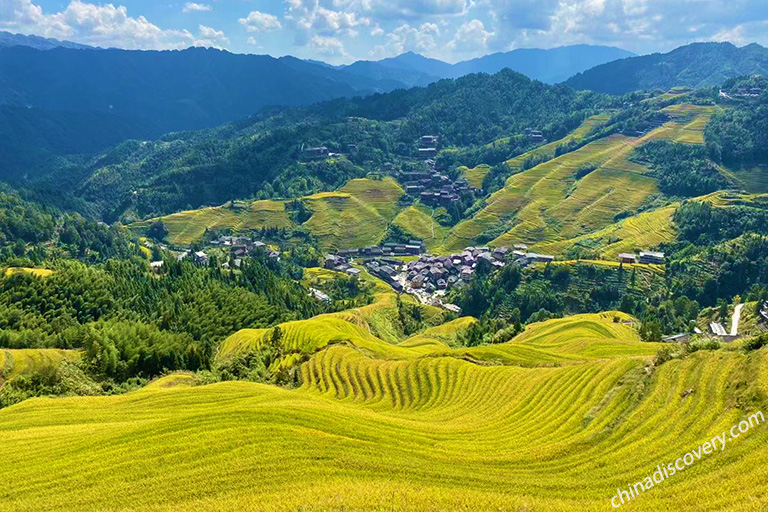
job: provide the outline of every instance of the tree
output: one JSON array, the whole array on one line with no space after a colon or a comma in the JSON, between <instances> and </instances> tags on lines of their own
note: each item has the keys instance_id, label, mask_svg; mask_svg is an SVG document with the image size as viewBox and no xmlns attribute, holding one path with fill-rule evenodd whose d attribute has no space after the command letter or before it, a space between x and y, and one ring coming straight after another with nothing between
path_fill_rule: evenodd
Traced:
<instances>
[{"instance_id":1,"label":"tree","mask_svg":"<svg viewBox=\"0 0 768 512\"><path fill-rule=\"evenodd\" d=\"M151 224L146 233L149 238L152 238L158 241L164 241L166 237L169 233L164 223L160 220L159 220Z\"/></svg>"}]
</instances>

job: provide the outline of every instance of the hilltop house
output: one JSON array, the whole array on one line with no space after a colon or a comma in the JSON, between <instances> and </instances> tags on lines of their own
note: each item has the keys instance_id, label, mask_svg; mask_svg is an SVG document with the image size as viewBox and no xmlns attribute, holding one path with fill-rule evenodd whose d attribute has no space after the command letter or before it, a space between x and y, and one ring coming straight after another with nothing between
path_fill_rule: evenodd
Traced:
<instances>
[{"instance_id":1,"label":"hilltop house","mask_svg":"<svg viewBox=\"0 0 768 512\"><path fill-rule=\"evenodd\" d=\"M640 251L638 261L645 264L664 264L665 260L664 261L665 255L663 252L652 252Z\"/></svg>"},{"instance_id":2,"label":"hilltop house","mask_svg":"<svg viewBox=\"0 0 768 512\"><path fill-rule=\"evenodd\" d=\"M621 263L633 264L637 263L637 258L636 254L632 253L620 253L618 256L618 261Z\"/></svg>"}]
</instances>

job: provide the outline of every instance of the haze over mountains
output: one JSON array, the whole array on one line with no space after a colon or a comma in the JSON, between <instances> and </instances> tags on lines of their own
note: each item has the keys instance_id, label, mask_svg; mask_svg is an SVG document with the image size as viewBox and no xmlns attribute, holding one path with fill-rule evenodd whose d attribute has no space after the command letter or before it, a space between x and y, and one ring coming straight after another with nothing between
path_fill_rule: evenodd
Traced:
<instances>
[{"instance_id":1,"label":"haze over mountains","mask_svg":"<svg viewBox=\"0 0 768 512\"><path fill-rule=\"evenodd\" d=\"M366 61L359 61L343 68L352 72L383 68L423 73L427 80L438 78L457 78L468 74L482 72L491 74L505 68L524 74L530 78L551 84L562 82L579 72L607 62L637 56L631 52L613 47L585 45L574 45L545 50L541 49L519 49L507 52L496 53L454 64L450 64L434 59L427 58L412 52L408 52L393 58L385 59L376 62ZM413 85L426 85L415 82Z\"/></svg>"},{"instance_id":2,"label":"haze over mountains","mask_svg":"<svg viewBox=\"0 0 768 512\"><path fill-rule=\"evenodd\" d=\"M738 47L730 43L693 43L664 54L658 53L624 59L602 64L570 78L566 83L574 88L591 90L611 94L622 94L637 90L666 89L678 86L687 86L696 88L721 85L727 79L743 75L768 75L768 49L754 43L743 47Z\"/></svg>"},{"instance_id":3,"label":"haze over mountains","mask_svg":"<svg viewBox=\"0 0 768 512\"><path fill-rule=\"evenodd\" d=\"M266 108L303 106L342 97L364 96L419 86L480 72L492 74L506 67L548 84L565 82L574 88L619 94L639 89L668 88L679 85L700 86L719 84L727 78L747 74L761 74L768 70L768 50L755 44L740 49L728 43L693 44L667 53L639 57L618 48L581 45L544 50L521 49L451 64L410 52L378 61L360 61L342 67L288 56L277 58L266 55L236 54L215 49L195 48L172 51L136 51L116 49L99 49L64 41L0 32L0 135L0 154L9 169L26 167L42 153L61 154L94 153L128 139L153 139L169 132L209 128L257 114Z\"/></svg>"}]
</instances>

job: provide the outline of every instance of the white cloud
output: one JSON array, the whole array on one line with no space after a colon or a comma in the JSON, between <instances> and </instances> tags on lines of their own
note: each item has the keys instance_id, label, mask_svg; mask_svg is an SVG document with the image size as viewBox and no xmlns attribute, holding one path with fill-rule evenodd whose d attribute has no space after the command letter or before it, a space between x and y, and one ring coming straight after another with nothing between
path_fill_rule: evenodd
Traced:
<instances>
[{"instance_id":1,"label":"white cloud","mask_svg":"<svg viewBox=\"0 0 768 512\"><path fill-rule=\"evenodd\" d=\"M357 36L357 27L366 27L371 25L371 19L358 13L370 11L370 2L366 0L286 0L289 6L285 18L290 21L298 31L297 36L297 44L303 44L310 40L309 33L313 32L328 37L343 35Z\"/></svg>"},{"instance_id":2,"label":"white cloud","mask_svg":"<svg viewBox=\"0 0 768 512\"><path fill-rule=\"evenodd\" d=\"M383 58L398 55L407 51L412 51L425 54L430 54L435 52L438 47L436 39L441 33L437 25L433 23L423 23L418 28L405 24L401 25L391 32L386 35L387 42L385 44L376 46L371 50L370 55L375 58Z\"/></svg>"},{"instance_id":3,"label":"white cloud","mask_svg":"<svg viewBox=\"0 0 768 512\"><path fill-rule=\"evenodd\" d=\"M449 42L447 46L450 51L459 53L480 52L485 51L489 39L493 37L495 33L486 31L483 23L479 19L474 19L469 22L462 24L456 33L453 40Z\"/></svg>"},{"instance_id":4,"label":"white cloud","mask_svg":"<svg viewBox=\"0 0 768 512\"><path fill-rule=\"evenodd\" d=\"M195 46L222 48L229 43L229 40L225 35L223 31L219 31L207 26L201 24L198 27L199 33L198 38L192 43Z\"/></svg>"},{"instance_id":5,"label":"white cloud","mask_svg":"<svg viewBox=\"0 0 768 512\"><path fill-rule=\"evenodd\" d=\"M310 41L311 47L320 54L338 57L343 57L347 55L342 42L336 38L314 35Z\"/></svg>"},{"instance_id":6,"label":"white cloud","mask_svg":"<svg viewBox=\"0 0 768 512\"><path fill-rule=\"evenodd\" d=\"M191 45L195 37L188 31L162 29L148 21L144 16L133 17L129 16L126 7L110 4L96 5L76 0L72 0L65 10L51 14L45 14L40 6L33 4L31 0L1 0L0 5L0 28L64 39L100 46L114 46L132 49L155 49L182 48Z\"/></svg>"},{"instance_id":7,"label":"white cloud","mask_svg":"<svg viewBox=\"0 0 768 512\"><path fill-rule=\"evenodd\" d=\"M237 21L245 27L247 31L259 33L260 32L266 32L281 29L282 25L276 16L258 11L253 11L245 18L241 18Z\"/></svg>"},{"instance_id":8,"label":"white cloud","mask_svg":"<svg viewBox=\"0 0 768 512\"><path fill-rule=\"evenodd\" d=\"M211 11L212 9L210 5L206 4L197 3L191 2L187 2L181 12L187 13L192 12L198 12Z\"/></svg>"}]
</instances>

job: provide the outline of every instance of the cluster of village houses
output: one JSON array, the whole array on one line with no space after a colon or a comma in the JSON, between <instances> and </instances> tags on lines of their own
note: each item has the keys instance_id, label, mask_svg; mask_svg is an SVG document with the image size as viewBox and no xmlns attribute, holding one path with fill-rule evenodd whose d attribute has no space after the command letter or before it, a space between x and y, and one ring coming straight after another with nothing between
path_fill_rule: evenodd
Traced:
<instances>
[{"instance_id":1,"label":"cluster of village houses","mask_svg":"<svg viewBox=\"0 0 768 512\"><path fill-rule=\"evenodd\" d=\"M252 240L250 237L242 236L223 236L210 242L212 247L220 247L228 250L235 267L240 267L244 258L254 255L262 251L266 253L267 257L278 260L280 256L279 252L272 250L264 242ZM191 259L196 265L208 265L210 259L209 255L202 251L185 251L177 255L177 260ZM230 268L229 262L223 262L221 268ZM163 262L152 262L152 264L159 263Z\"/></svg>"},{"instance_id":2,"label":"cluster of village houses","mask_svg":"<svg viewBox=\"0 0 768 512\"><path fill-rule=\"evenodd\" d=\"M466 179L461 178L454 180L436 170L434 160L428 159L425 163L426 167L425 171L406 171L399 174L398 179L405 187L406 194L419 198L422 203L434 206L447 206L452 203L458 202L462 193L471 192L476 192L475 188L470 186Z\"/></svg>"},{"instance_id":3,"label":"cluster of village houses","mask_svg":"<svg viewBox=\"0 0 768 512\"><path fill-rule=\"evenodd\" d=\"M510 247L489 248L485 247L470 247L459 253L448 256L434 256L421 253L424 247L422 242L412 240L411 244L400 246L389 244L357 250L349 250L327 255L325 261L325 267L355 276L359 275L359 270L352 266L350 258L361 257L368 272L382 279L399 292L420 290L429 294L467 285L471 280L478 265L485 261L489 266L500 267L509 262L525 265L535 262L552 262L555 256L527 252L527 246L520 244ZM392 256L420 254L419 259L406 264Z\"/></svg>"}]
</instances>

